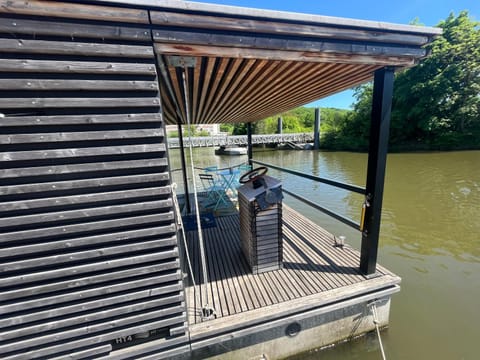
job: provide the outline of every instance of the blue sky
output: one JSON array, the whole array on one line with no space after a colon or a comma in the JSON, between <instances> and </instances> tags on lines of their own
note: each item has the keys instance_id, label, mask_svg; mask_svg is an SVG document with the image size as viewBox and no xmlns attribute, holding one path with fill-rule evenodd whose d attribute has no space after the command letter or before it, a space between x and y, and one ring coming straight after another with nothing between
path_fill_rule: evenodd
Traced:
<instances>
[{"instance_id":1,"label":"blue sky","mask_svg":"<svg viewBox=\"0 0 480 360\"><path fill-rule=\"evenodd\" d=\"M400 0L394 1L374 0L281 0L200 0L204 2L228 5L297 12L342 17L406 24L410 23L413 19L418 18L421 23L427 26L435 26L452 12L456 14L463 10L468 10L472 18L480 21L480 0ZM318 101L313 105L325 107L349 108L354 101L353 97L353 91L349 90Z\"/></svg>"}]
</instances>

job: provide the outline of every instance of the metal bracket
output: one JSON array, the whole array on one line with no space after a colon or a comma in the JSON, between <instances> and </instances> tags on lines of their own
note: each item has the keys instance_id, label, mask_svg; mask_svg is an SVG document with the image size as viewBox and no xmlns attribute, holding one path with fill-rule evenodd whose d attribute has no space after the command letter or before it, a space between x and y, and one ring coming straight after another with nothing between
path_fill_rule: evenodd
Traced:
<instances>
[{"instance_id":1,"label":"metal bracket","mask_svg":"<svg viewBox=\"0 0 480 360\"><path fill-rule=\"evenodd\" d=\"M195 57L181 56L167 56L167 60L170 66L177 67L187 68L191 67L195 67L196 65L197 58Z\"/></svg>"}]
</instances>

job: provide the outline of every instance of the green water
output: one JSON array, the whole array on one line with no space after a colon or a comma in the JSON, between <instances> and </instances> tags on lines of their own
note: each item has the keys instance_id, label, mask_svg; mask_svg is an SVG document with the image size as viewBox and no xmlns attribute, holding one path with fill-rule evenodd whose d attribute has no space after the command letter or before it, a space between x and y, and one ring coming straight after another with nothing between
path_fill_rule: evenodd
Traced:
<instances>
[{"instance_id":1,"label":"green water","mask_svg":"<svg viewBox=\"0 0 480 360\"><path fill-rule=\"evenodd\" d=\"M402 291L393 296L389 329L382 333L387 359L480 359L480 223L480 151L404 154L392 154L388 155L379 255L379 262L402 277ZM254 159L344 182L365 186L367 155L354 153L299 151L255 152ZM359 222L362 196L271 170L270 174L282 179L284 187L351 218ZM303 360L322 359L381 359L378 343L374 336L368 336L350 343L296 357ZM334 234L347 236L347 242L358 248L360 243L359 233L286 196L284 201ZM215 164L220 166L237 164L246 157L216 157L211 149L195 149L194 164L200 167ZM170 151L175 167L179 167L178 152Z\"/></svg>"}]
</instances>

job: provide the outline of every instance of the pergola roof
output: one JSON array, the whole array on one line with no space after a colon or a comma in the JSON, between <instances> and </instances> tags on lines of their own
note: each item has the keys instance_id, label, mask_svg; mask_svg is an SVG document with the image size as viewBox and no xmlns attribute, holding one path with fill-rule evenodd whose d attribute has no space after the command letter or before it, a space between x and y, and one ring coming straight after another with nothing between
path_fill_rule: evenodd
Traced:
<instances>
[{"instance_id":1,"label":"pergola roof","mask_svg":"<svg viewBox=\"0 0 480 360\"><path fill-rule=\"evenodd\" d=\"M165 118L168 123L186 123L187 102L192 123L228 123L256 121L333 94L368 81L372 78L375 70L387 66L403 68L415 65L417 61L427 55L424 46L441 33L441 29L424 27L254 9L181 1L132 1L128 0L118 1L106 0L99 3L112 3L149 8L155 46L162 71L162 96ZM186 102L184 83L187 88Z\"/></svg>"}]
</instances>

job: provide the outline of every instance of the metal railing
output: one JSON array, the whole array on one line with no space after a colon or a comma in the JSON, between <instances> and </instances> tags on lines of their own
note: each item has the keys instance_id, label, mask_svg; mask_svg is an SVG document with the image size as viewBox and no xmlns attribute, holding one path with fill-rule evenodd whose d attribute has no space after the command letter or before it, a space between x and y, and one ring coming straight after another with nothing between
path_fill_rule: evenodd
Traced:
<instances>
[{"instance_id":1,"label":"metal railing","mask_svg":"<svg viewBox=\"0 0 480 360\"><path fill-rule=\"evenodd\" d=\"M258 134L252 136L252 144L278 144L291 142L292 143L303 143L312 142L314 138L312 133L287 133L285 134ZM247 135L213 135L215 136L193 137L191 139L193 147L205 147L222 146L243 145L247 145L248 143ZM180 148L180 143L179 138L168 138L168 148ZM190 139L186 137L183 140L185 148L186 147L190 146Z\"/></svg>"},{"instance_id":2,"label":"metal railing","mask_svg":"<svg viewBox=\"0 0 480 360\"><path fill-rule=\"evenodd\" d=\"M366 194L366 189L355 185L341 183L336 181L289 169L284 168L260 161L251 159L251 162L260 165L280 171L318 182L364 195ZM354 221L325 207L311 201L284 188L283 187L283 192L304 203L343 223L359 231L360 231L360 224Z\"/></svg>"}]
</instances>

